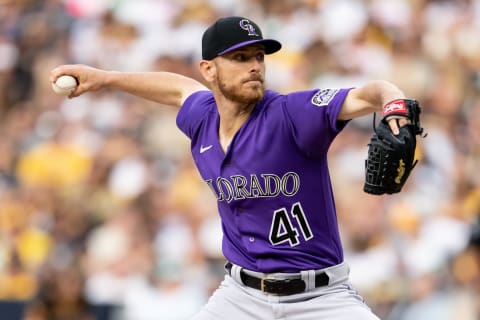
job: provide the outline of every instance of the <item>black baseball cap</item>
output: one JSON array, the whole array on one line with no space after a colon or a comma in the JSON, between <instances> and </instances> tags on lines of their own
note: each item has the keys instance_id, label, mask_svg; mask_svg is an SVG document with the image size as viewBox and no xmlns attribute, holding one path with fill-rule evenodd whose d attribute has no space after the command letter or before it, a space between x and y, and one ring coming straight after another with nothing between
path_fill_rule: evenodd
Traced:
<instances>
[{"instance_id":1,"label":"black baseball cap","mask_svg":"<svg viewBox=\"0 0 480 320\"><path fill-rule=\"evenodd\" d=\"M202 39L202 58L205 60L211 60L216 57L245 46L257 43L261 43L265 48L265 54L271 54L280 50L281 48L281 43L276 40L270 39L264 39L261 31L257 24L246 18L237 16L233 16L219 19L204 32Z\"/></svg>"}]
</instances>

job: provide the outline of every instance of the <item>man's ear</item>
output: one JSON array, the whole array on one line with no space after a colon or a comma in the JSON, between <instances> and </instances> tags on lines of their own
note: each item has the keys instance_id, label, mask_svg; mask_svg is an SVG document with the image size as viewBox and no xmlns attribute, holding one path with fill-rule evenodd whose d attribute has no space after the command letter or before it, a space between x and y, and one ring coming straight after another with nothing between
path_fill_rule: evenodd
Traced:
<instances>
[{"instance_id":1,"label":"man's ear","mask_svg":"<svg viewBox=\"0 0 480 320\"><path fill-rule=\"evenodd\" d=\"M216 67L213 61L203 60L202 59L199 66L200 72L205 81L209 83L213 82L216 76Z\"/></svg>"}]
</instances>

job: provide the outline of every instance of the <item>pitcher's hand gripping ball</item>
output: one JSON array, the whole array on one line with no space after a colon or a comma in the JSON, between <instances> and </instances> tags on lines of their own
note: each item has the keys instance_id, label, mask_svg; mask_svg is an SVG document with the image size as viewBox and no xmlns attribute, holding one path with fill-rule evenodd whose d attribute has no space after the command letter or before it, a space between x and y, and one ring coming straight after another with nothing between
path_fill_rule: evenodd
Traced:
<instances>
[{"instance_id":1,"label":"pitcher's hand gripping ball","mask_svg":"<svg viewBox=\"0 0 480 320\"><path fill-rule=\"evenodd\" d=\"M420 125L419 116L421 112L421 108L416 100L402 99L398 99L388 103L384 108L382 115L382 119L376 128L369 144L368 154L365 164L365 175L364 192L376 195L386 194L391 194L400 192L411 172L418 161L414 159L416 146L416 135L422 134L423 129ZM398 118L403 117L410 119L410 123L399 128L400 134L394 135L388 125L388 120L392 118Z\"/></svg>"},{"instance_id":2,"label":"pitcher's hand gripping ball","mask_svg":"<svg viewBox=\"0 0 480 320\"><path fill-rule=\"evenodd\" d=\"M67 96L71 94L76 88L78 84L77 80L75 77L67 75L62 75L53 83L52 84L52 89L55 93L59 95L63 95Z\"/></svg>"}]
</instances>

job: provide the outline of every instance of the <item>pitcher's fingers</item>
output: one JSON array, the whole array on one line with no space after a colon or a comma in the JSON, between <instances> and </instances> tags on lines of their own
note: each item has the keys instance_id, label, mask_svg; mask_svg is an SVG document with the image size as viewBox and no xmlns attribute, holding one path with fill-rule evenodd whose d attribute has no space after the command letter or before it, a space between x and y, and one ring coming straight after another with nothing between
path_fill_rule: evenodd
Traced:
<instances>
[{"instance_id":1,"label":"pitcher's fingers","mask_svg":"<svg viewBox=\"0 0 480 320\"><path fill-rule=\"evenodd\" d=\"M392 120L391 118L388 122L390 129L394 135L398 135L399 133L399 124L397 122L398 119L394 118Z\"/></svg>"},{"instance_id":2,"label":"pitcher's fingers","mask_svg":"<svg viewBox=\"0 0 480 320\"><path fill-rule=\"evenodd\" d=\"M399 118L398 121L398 126L401 127L407 124L411 123L410 119L406 118Z\"/></svg>"},{"instance_id":3,"label":"pitcher's fingers","mask_svg":"<svg viewBox=\"0 0 480 320\"><path fill-rule=\"evenodd\" d=\"M51 70L50 75L50 81L54 83L56 79L62 75L70 75L78 79L79 67L75 65L60 65Z\"/></svg>"}]
</instances>

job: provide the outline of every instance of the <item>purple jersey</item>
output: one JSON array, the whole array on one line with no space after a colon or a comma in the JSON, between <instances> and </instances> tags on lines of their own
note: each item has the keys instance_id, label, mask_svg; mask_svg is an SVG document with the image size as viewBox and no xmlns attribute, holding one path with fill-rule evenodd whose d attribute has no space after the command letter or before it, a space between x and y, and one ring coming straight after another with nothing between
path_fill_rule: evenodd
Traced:
<instances>
[{"instance_id":1,"label":"purple jersey","mask_svg":"<svg viewBox=\"0 0 480 320\"><path fill-rule=\"evenodd\" d=\"M216 195L223 229L223 253L228 260L247 269L262 272L297 272L310 269L319 269L342 263L343 256L332 189L327 164L327 151L332 141L347 122L337 121L338 114L349 89L325 89L296 92L286 95L267 90L263 99L255 107L248 119L235 135L226 153L221 148L218 134L219 116L214 98L210 91L197 92L188 97L177 116L177 125L191 140L191 149L194 160L202 177Z\"/></svg>"}]
</instances>

